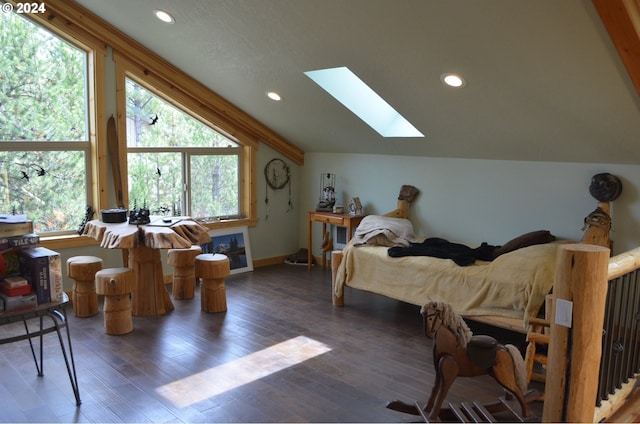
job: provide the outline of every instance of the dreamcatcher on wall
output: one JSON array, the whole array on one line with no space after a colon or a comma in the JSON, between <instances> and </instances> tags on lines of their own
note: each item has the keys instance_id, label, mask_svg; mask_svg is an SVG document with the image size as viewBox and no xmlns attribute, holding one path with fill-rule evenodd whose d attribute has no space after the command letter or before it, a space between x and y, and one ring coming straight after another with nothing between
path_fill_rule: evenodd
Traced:
<instances>
[{"instance_id":1,"label":"dreamcatcher on wall","mask_svg":"<svg viewBox=\"0 0 640 424\"><path fill-rule=\"evenodd\" d=\"M279 190L288 185L288 196L289 194L287 213L293 208L291 197L290 170L289 166L282 160L277 158L274 158L268 162L264 169L266 185L265 203L266 205L266 215L265 220L267 220L269 216L269 187L274 190Z\"/></svg>"}]
</instances>

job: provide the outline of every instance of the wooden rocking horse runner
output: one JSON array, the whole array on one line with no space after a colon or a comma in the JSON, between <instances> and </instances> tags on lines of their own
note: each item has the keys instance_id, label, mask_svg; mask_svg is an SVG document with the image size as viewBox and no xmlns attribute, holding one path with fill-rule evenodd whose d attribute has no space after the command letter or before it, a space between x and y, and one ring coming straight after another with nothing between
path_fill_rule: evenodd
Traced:
<instances>
[{"instance_id":1,"label":"wooden rocking horse runner","mask_svg":"<svg viewBox=\"0 0 640 424\"><path fill-rule=\"evenodd\" d=\"M498 344L496 340L489 336L473 336L469 328L460 315L456 314L448 303L441 302L428 302L421 310L424 320L424 331L427 336L433 338L433 357L436 374L436 380L426 406L421 411L418 407L399 401L391 401L387 407L401 412L424 416L427 421L439 421L443 402L451 385L458 376L471 377L489 374L516 398L521 408L523 417L527 417L529 412L525 395L527 391L526 370L523 357L515 346ZM489 412L497 412L508 408L503 404L494 404L486 407Z\"/></svg>"}]
</instances>

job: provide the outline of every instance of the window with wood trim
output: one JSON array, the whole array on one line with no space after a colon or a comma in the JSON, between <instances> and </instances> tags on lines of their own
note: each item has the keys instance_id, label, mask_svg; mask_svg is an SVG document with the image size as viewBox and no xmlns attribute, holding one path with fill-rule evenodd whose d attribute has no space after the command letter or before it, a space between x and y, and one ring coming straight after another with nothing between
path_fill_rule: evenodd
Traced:
<instances>
[{"instance_id":1,"label":"window with wood trim","mask_svg":"<svg viewBox=\"0 0 640 424\"><path fill-rule=\"evenodd\" d=\"M71 234L75 232L85 216L87 205L93 205L98 195L92 191L94 145L95 99L96 77L90 72L95 66L97 51L77 39L67 38L61 33L56 33L14 13L1 13L0 18L0 55L2 62L0 77L0 191L2 197L2 213L23 213L33 221L35 231L44 236Z\"/></svg>"},{"instance_id":2,"label":"window with wood trim","mask_svg":"<svg viewBox=\"0 0 640 424\"><path fill-rule=\"evenodd\" d=\"M116 63L118 102L119 109L126 110L126 115L119 123L119 127L124 127L126 141L120 140L120 146L126 145L126 154L120 154L120 160L125 161L127 193L126 204L131 208L146 206L152 214L187 215L215 225L219 223L250 225L256 221L254 180L255 152L257 144L244 138L241 131L236 131L226 122L218 123L216 113L173 81L169 83L163 79L163 75L141 67L114 51L114 59Z\"/></svg>"},{"instance_id":3,"label":"window with wood trim","mask_svg":"<svg viewBox=\"0 0 640 424\"><path fill-rule=\"evenodd\" d=\"M134 207L147 206L154 215L187 215L203 220L236 219L241 218L239 177L241 170L241 160L242 150L237 142L215 130L147 89L131 78L126 78L126 131L129 204Z\"/></svg>"}]
</instances>

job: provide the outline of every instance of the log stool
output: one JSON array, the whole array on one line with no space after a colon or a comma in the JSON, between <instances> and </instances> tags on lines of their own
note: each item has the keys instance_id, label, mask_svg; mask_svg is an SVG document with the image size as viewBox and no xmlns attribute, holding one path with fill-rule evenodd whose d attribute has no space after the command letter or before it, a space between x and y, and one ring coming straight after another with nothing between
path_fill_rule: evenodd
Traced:
<instances>
[{"instance_id":1,"label":"log stool","mask_svg":"<svg viewBox=\"0 0 640 424\"><path fill-rule=\"evenodd\" d=\"M194 297L195 285L195 258L202 253L201 247L195 245L190 248L180 249L169 249L167 256L167 263L174 268L172 291L174 299L191 299Z\"/></svg>"},{"instance_id":2,"label":"log stool","mask_svg":"<svg viewBox=\"0 0 640 424\"><path fill-rule=\"evenodd\" d=\"M227 310L225 285L224 278L230 274L230 262L226 255L220 254L201 254L195 257L195 269L196 277L201 279L201 310L205 312L223 312Z\"/></svg>"},{"instance_id":3,"label":"log stool","mask_svg":"<svg viewBox=\"0 0 640 424\"><path fill-rule=\"evenodd\" d=\"M89 317L98 314L98 303L95 285L95 274L103 268L103 262L101 258L93 256L77 256L67 259L67 276L74 281L71 295L73 308L75 316L80 317Z\"/></svg>"},{"instance_id":4,"label":"log stool","mask_svg":"<svg viewBox=\"0 0 640 424\"><path fill-rule=\"evenodd\" d=\"M131 301L130 296L135 283L135 270L128 268L107 268L96 273L96 290L98 294L105 296L103 309L104 315L104 325L106 334L115 335L127 334L133 330Z\"/></svg>"}]
</instances>

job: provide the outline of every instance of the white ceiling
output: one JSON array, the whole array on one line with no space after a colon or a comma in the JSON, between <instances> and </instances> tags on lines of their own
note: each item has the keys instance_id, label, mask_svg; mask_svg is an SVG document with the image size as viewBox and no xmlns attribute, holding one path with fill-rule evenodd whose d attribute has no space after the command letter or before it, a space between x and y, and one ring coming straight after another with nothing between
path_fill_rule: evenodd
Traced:
<instances>
[{"instance_id":1,"label":"white ceiling","mask_svg":"<svg viewBox=\"0 0 640 424\"><path fill-rule=\"evenodd\" d=\"M519 160L615 163L640 163L640 99L590 0L147 0L76 0L77 2L212 89L304 151ZM305 71L346 65L426 135L426 139L383 139L305 76ZM443 72L458 72L466 78L467 86L461 89L446 88L439 79ZM176 17L173 25L162 24L152 16L153 9L164 9ZM285 99L277 104L265 97L266 90L277 90Z\"/></svg>"}]
</instances>

